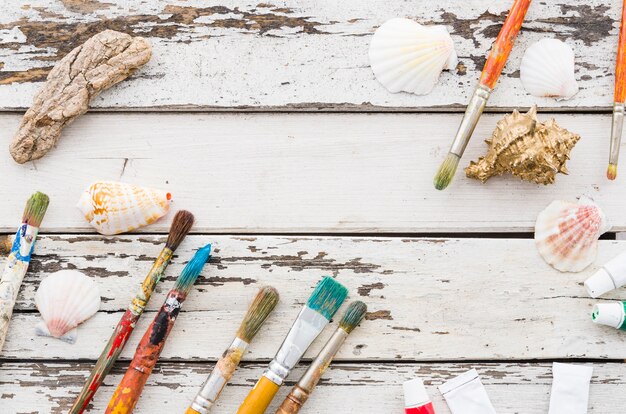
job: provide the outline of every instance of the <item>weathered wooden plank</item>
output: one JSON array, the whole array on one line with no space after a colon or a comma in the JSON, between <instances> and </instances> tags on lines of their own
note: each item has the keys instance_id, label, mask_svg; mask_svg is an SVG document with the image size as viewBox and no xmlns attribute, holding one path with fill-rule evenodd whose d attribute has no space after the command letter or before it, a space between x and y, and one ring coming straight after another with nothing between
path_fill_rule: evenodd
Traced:
<instances>
[{"instance_id":1,"label":"weathered wooden plank","mask_svg":"<svg viewBox=\"0 0 626 414\"><path fill-rule=\"evenodd\" d=\"M108 28L147 37L154 46L154 58L139 74L96 100L93 106L101 108L303 109L307 110L336 109L344 110L449 108L465 106L481 70L487 53L511 4L510 0L484 1L392 2L381 0L331 2L322 0L304 2L285 0L262 3L255 1L225 0L208 6L201 0L162 0L129 4L123 0L77 2L72 0L35 0L27 3L6 4L0 19L0 107L6 109L29 107L34 93L52 65L73 48L95 33ZM612 102L614 65L620 16L619 3L606 0L559 1L533 3L497 89L490 101L491 108L525 106L537 102L543 107L608 109ZM444 73L440 83L430 95L419 97L408 94L389 94L375 79L369 67L367 53L372 33L385 21L395 17L407 17L426 24L444 24L451 30L461 61L453 74ZM543 37L558 37L575 49L581 90L575 98L565 102L533 98L525 93L519 80L519 64L524 51L529 44Z\"/></svg>"},{"instance_id":2,"label":"weathered wooden plank","mask_svg":"<svg viewBox=\"0 0 626 414\"><path fill-rule=\"evenodd\" d=\"M214 243L215 253L189 298L163 353L165 359L215 360L230 342L250 299L259 286L270 283L279 289L282 300L275 313L252 345L248 360L271 359L296 315L321 275L334 275L350 289L350 299L361 299L368 303L370 313L360 328L353 333L338 355L341 360L402 360L413 361L481 359L602 358L623 358L626 336L614 329L595 326L590 319L591 306L598 301L587 297L582 283L599 265L577 274L562 274L552 269L539 258L532 240L474 239L334 238L190 236L179 249L178 256L148 307L152 313L158 308L192 250L208 242ZM162 238L147 236L120 237L105 243L100 238L80 236L45 236L39 242L35 261L23 287L2 356L11 359L33 359L96 358L133 293L151 265ZM35 336L33 330L40 317L33 308L33 296L39 281L48 273L61 268L77 268L96 278L104 300L102 312L79 328L78 343L72 346L54 339ZM625 249L626 242L601 241L597 263L601 264ZM144 315L122 357L128 359L155 313ZM332 332L328 328L306 356L313 356ZM626 299L623 289L607 295L606 299Z\"/></svg>"},{"instance_id":3,"label":"weathered wooden plank","mask_svg":"<svg viewBox=\"0 0 626 414\"><path fill-rule=\"evenodd\" d=\"M4 179L4 202L0 204L0 231L13 231L25 200L33 190L47 190L52 201L44 222L44 231L67 232L92 231L74 206L80 194L91 181L101 179L119 180L166 189L174 194L174 208L188 208L199 218L193 231L214 233L383 232L533 232L536 215L554 199L574 200L585 192L602 205L613 225L613 231L626 230L626 173L622 173L614 183L605 178L610 132L610 117L603 115L556 115L559 124L582 135L568 163L570 175L561 175L553 186L540 186L509 177L494 178L485 184L465 178L460 170L448 190L440 192L433 188L432 179L447 150L462 115L358 114L179 114L173 115L143 114L92 114L81 119L67 129L57 148L41 160L25 165L16 165L6 150L0 152L0 166ZM462 162L462 168L487 151L482 139L490 136L499 116L484 116ZM0 141L8 142L19 124L18 115L0 115ZM164 220L143 230L151 232L167 232L170 220Z\"/></svg>"},{"instance_id":4,"label":"weathered wooden plank","mask_svg":"<svg viewBox=\"0 0 626 414\"><path fill-rule=\"evenodd\" d=\"M332 366L301 412L306 413L328 413L336 411L336 407L341 406L344 413L374 414L403 412L402 382L419 376L425 381L437 413L450 413L437 388L443 382L473 367L477 369L488 394L498 413L546 413L548 409L552 374L551 364L483 364L442 364L344 364ZM79 390L91 367L90 363L4 363L0 369L0 397L3 406L15 413L64 413L69 409L73 397ZM150 378L134 413L182 412L212 368L212 364L182 363L159 364ZM623 392L625 365L616 363L596 363L590 389L589 413L606 414L626 405L626 397ZM233 413L263 371L263 365L245 365L240 368L224 391L213 412L217 414ZM118 365L97 393L90 412L102 412L123 372L123 366ZM292 383L303 373L303 366L294 371L287 386L282 388L268 412L273 412L288 392Z\"/></svg>"}]
</instances>

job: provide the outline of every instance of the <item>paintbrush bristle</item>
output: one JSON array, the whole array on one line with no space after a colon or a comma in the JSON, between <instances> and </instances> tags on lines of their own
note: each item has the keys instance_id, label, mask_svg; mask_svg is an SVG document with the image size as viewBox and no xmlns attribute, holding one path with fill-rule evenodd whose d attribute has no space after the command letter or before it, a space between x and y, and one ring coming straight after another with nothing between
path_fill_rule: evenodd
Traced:
<instances>
[{"instance_id":1,"label":"paintbrush bristle","mask_svg":"<svg viewBox=\"0 0 626 414\"><path fill-rule=\"evenodd\" d=\"M319 313L330 321L347 296L348 292L344 286L330 277L324 277L324 279L318 283L317 287L311 295L307 302L307 306L313 310Z\"/></svg>"},{"instance_id":2,"label":"paintbrush bristle","mask_svg":"<svg viewBox=\"0 0 626 414\"><path fill-rule=\"evenodd\" d=\"M187 264L181 273L176 282L174 289L180 292L187 294L190 290L209 258L211 250L211 244L208 244L197 251L191 260Z\"/></svg>"},{"instance_id":3,"label":"paintbrush bristle","mask_svg":"<svg viewBox=\"0 0 626 414\"><path fill-rule=\"evenodd\" d=\"M49 203L49 198L46 194L39 192L35 192L29 199L24 210L23 215L22 222L30 225L34 227L40 227L42 221L48 207Z\"/></svg>"},{"instance_id":4,"label":"paintbrush bristle","mask_svg":"<svg viewBox=\"0 0 626 414\"><path fill-rule=\"evenodd\" d=\"M443 190L449 185L453 178L456 172L460 158L460 157L453 153L449 153L444 161L441 165L434 179L434 185L437 190Z\"/></svg>"},{"instance_id":5,"label":"paintbrush bristle","mask_svg":"<svg viewBox=\"0 0 626 414\"><path fill-rule=\"evenodd\" d=\"M343 317L339 324L340 328L347 332L348 334L352 332L353 329L357 327L365 315L367 311L367 305L361 301L355 301L350 304Z\"/></svg>"},{"instance_id":6,"label":"paintbrush bristle","mask_svg":"<svg viewBox=\"0 0 626 414\"><path fill-rule=\"evenodd\" d=\"M173 219L170 229L166 245L170 250L175 251L186 236L190 230L195 220L194 215L190 212L185 210L181 210L176 213Z\"/></svg>"},{"instance_id":7,"label":"paintbrush bristle","mask_svg":"<svg viewBox=\"0 0 626 414\"><path fill-rule=\"evenodd\" d=\"M615 164L610 163L608 166L607 173L607 178L610 180L615 180L617 175L617 165Z\"/></svg>"},{"instance_id":8,"label":"paintbrush bristle","mask_svg":"<svg viewBox=\"0 0 626 414\"><path fill-rule=\"evenodd\" d=\"M262 325L276 306L279 300L279 295L276 289L270 286L264 286L259 291L250 305L237 333L237 337L248 343L250 343L259 330Z\"/></svg>"}]
</instances>

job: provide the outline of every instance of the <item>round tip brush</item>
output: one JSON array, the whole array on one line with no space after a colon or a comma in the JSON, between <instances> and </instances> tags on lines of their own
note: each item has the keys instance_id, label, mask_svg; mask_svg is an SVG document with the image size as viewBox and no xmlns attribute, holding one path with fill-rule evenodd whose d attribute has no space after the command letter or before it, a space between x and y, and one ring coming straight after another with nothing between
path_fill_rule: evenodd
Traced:
<instances>
[{"instance_id":1,"label":"round tip brush","mask_svg":"<svg viewBox=\"0 0 626 414\"><path fill-rule=\"evenodd\" d=\"M626 90L626 0L623 3L616 63L614 95L614 102L611 133L609 160L609 164L607 170L607 178L614 181L617 176L617 169L625 112Z\"/></svg>"},{"instance_id":2,"label":"round tip brush","mask_svg":"<svg viewBox=\"0 0 626 414\"><path fill-rule=\"evenodd\" d=\"M250 305L246 314L241 323L233 342L216 364L209 377L185 414L207 414L218 399L223 389L233 375L249 345L269 315L279 302L279 295L275 288L266 285L260 289Z\"/></svg>"}]
</instances>

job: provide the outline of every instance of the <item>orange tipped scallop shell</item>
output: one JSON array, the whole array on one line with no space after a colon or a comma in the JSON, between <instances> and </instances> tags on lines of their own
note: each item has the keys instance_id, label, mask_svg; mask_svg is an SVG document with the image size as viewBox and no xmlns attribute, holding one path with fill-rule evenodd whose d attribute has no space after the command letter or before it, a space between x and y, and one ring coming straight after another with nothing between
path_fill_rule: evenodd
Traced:
<instances>
[{"instance_id":1,"label":"orange tipped scallop shell","mask_svg":"<svg viewBox=\"0 0 626 414\"><path fill-rule=\"evenodd\" d=\"M578 203L559 201L554 201L538 215L535 228L535 241L539 252L545 261L556 269L563 272L578 272L583 270L595 260L597 253L598 238L610 228L605 215L599 207L590 197L583 196Z\"/></svg>"},{"instance_id":2,"label":"orange tipped scallop shell","mask_svg":"<svg viewBox=\"0 0 626 414\"><path fill-rule=\"evenodd\" d=\"M165 191L146 188L124 183L103 181L93 183L81 196L77 206L82 212L85 218L101 235L113 235L128 232L146 226L155 222L169 211L171 194Z\"/></svg>"}]
</instances>

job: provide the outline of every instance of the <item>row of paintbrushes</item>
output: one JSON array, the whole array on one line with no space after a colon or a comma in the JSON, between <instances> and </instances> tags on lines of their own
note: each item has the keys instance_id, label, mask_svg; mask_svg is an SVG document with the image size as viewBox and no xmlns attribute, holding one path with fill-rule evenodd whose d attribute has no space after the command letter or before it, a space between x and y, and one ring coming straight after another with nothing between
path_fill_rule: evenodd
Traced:
<instances>
[{"instance_id":1,"label":"row of paintbrushes","mask_svg":"<svg viewBox=\"0 0 626 414\"><path fill-rule=\"evenodd\" d=\"M343 285L328 276L320 281L296 319L269 368L246 398L237 412L241 414L259 414L264 413L288 375L312 343L329 323L346 298L348 291ZM210 255L212 249L210 244L199 249L185 267L140 342L128 369L123 377L107 407L106 413L122 414L132 412L156 363L183 304ZM122 351L145 308L157 284L164 274L176 250L193 225L194 215L184 210L178 212L174 217L166 243L114 331L84 386L70 410L72 414L81 413L85 410ZM215 403L223 389L234 373L250 343L278 302L279 296L274 287L262 287L252 302L232 343L214 367L213 371L188 409L187 414L206 414ZM0 282L0 351L3 345L18 291L28 267L40 225L49 204L49 198L43 193L36 193L28 201ZM309 368L276 412L283 414L297 413L305 402L347 337L363 318L368 308L363 302L357 301L350 304L338 327Z\"/></svg>"}]
</instances>

